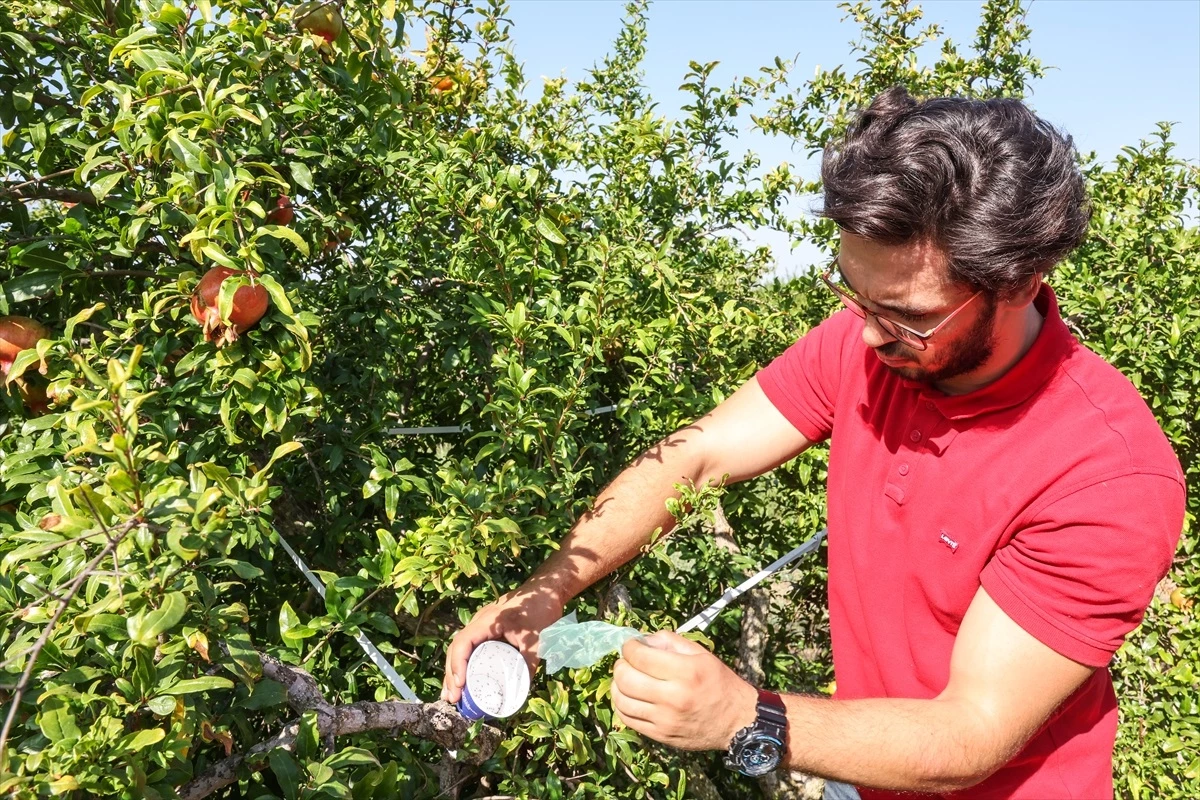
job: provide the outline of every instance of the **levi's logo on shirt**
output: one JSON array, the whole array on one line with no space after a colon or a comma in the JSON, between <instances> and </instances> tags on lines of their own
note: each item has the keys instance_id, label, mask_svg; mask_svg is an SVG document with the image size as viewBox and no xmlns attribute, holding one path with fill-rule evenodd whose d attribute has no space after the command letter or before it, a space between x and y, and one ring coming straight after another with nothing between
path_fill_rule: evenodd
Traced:
<instances>
[{"instance_id":1,"label":"levi's logo on shirt","mask_svg":"<svg viewBox=\"0 0 1200 800\"><path fill-rule=\"evenodd\" d=\"M951 538L945 530L940 531L939 541L944 544L950 549L952 553L956 552L959 546L959 542Z\"/></svg>"}]
</instances>

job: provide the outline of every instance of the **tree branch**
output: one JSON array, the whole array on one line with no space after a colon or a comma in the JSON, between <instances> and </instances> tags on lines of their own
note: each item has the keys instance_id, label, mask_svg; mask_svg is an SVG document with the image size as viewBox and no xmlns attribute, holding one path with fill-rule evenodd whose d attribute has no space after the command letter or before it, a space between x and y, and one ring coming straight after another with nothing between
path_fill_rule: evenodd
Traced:
<instances>
[{"instance_id":1,"label":"tree branch","mask_svg":"<svg viewBox=\"0 0 1200 800\"><path fill-rule=\"evenodd\" d=\"M769 611L769 594L761 587L756 587L747 592L742 604L744 608L742 619L737 662L734 670L746 680L756 686L761 686L766 675L761 664L767 643L767 619ZM734 532L720 504L714 510L713 526L715 543L733 554L740 554L740 548L734 537Z\"/></svg>"},{"instance_id":2,"label":"tree branch","mask_svg":"<svg viewBox=\"0 0 1200 800\"><path fill-rule=\"evenodd\" d=\"M437 743L448 750L462 748L468 740L471 724L449 703L412 703L400 701L361 702L345 705L333 705L325 698L315 678L303 669L285 664L268 655L260 653L264 676L285 685L288 705L298 713L316 711L319 734L329 744L335 737L384 730L399 730ZM213 765L179 790L180 800L199 800L237 782L239 772L244 768L257 772L267 766L265 755L278 747L293 752L300 727L300 719L292 719L273 737L254 746L243 754L233 755ZM473 751L462 759L462 764L475 766L490 758L500 744L502 736L498 729L484 725L472 740Z\"/></svg>"},{"instance_id":3,"label":"tree branch","mask_svg":"<svg viewBox=\"0 0 1200 800\"><path fill-rule=\"evenodd\" d=\"M21 201L34 200L56 200L96 207L100 205L91 191L53 187L37 185L30 186L26 185L11 187L0 190L0 198L6 197Z\"/></svg>"}]
</instances>

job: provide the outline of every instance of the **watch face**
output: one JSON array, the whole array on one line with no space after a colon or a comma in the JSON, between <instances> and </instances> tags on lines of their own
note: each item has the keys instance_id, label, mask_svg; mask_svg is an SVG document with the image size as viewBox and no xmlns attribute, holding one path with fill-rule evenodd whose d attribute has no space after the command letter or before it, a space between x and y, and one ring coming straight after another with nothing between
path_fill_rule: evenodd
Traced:
<instances>
[{"instance_id":1,"label":"watch face","mask_svg":"<svg viewBox=\"0 0 1200 800\"><path fill-rule=\"evenodd\" d=\"M737 754L738 768L742 774L753 777L764 775L774 770L778 765L781 759L782 745L778 740L764 733L756 732L751 734L749 738L739 749Z\"/></svg>"}]
</instances>

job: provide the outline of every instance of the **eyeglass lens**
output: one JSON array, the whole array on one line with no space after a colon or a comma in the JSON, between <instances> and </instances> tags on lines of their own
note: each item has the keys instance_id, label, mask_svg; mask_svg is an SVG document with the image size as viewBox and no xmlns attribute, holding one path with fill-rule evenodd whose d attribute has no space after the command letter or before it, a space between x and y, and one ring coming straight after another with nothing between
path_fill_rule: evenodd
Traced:
<instances>
[{"instance_id":1,"label":"eyeglass lens","mask_svg":"<svg viewBox=\"0 0 1200 800\"><path fill-rule=\"evenodd\" d=\"M881 327L891 336L905 343L924 350L924 342L904 329L899 327L890 320L879 315L872 314ZM865 319L869 311L840 286L835 286L835 292L843 305L861 318Z\"/></svg>"}]
</instances>

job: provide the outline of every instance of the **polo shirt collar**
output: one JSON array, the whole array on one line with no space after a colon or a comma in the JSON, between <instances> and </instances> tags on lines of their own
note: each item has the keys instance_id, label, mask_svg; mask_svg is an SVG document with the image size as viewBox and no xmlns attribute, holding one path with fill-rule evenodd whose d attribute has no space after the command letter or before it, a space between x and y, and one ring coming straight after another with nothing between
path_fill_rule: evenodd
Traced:
<instances>
[{"instance_id":1,"label":"polo shirt collar","mask_svg":"<svg viewBox=\"0 0 1200 800\"><path fill-rule=\"evenodd\" d=\"M934 403L938 411L948 419L966 419L1002 410L1024 403L1047 382L1076 345L1076 341L1061 318L1056 298L1050 286L1043 283L1034 301L1035 306L1044 317L1042 327L1033 345L1011 369L994 382L973 392L961 395L948 395L924 384L906 381Z\"/></svg>"}]
</instances>

